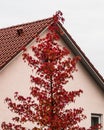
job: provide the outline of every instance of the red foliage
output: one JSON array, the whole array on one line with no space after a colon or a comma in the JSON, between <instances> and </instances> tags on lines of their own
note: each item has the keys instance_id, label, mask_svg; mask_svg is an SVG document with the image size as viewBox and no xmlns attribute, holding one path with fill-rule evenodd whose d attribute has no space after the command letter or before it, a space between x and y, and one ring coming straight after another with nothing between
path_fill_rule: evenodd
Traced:
<instances>
[{"instance_id":1,"label":"red foliage","mask_svg":"<svg viewBox=\"0 0 104 130\"><path fill-rule=\"evenodd\" d=\"M70 109L66 109L66 106L70 103L75 101L76 96L80 96L80 94L84 92L82 90L74 91L66 91L64 87L64 85L69 82L67 81L71 78L73 78L72 73L77 70L76 68L76 64L80 59L78 56L73 58L70 58L70 51L56 43L56 42L59 38L59 37L56 33L56 29L60 29L56 27L56 23L60 21L61 19L62 23L64 20L62 16L62 14L59 10L53 17L54 24L49 27L49 32L46 36L45 38L40 39L39 37L36 39L39 44L36 46L32 46L32 50L34 54L34 58L27 53L23 53L23 57L24 61L27 61L30 66L34 69L35 69L37 75L33 76L33 75L30 76L32 84L34 84L33 87L30 87L30 96L25 98L17 93L19 92L15 92L14 97L15 100L19 102L20 103L14 103L10 98L6 98L5 100L8 105L8 108L13 112L18 114L18 117L16 117L12 118L12 120L18 123L24 123L28 121L33 123L37 123L38 128L34 127L33 130L82 130L86 130L83 126L83 128L79 126L79 124L82 120L86 118L86 117L83 113L83 108ZM3 130L25 130L27 129L21 126L22 125L17 125L12 123L6 124L4 121L1 126Z\"/></svg>"}]
</instances>

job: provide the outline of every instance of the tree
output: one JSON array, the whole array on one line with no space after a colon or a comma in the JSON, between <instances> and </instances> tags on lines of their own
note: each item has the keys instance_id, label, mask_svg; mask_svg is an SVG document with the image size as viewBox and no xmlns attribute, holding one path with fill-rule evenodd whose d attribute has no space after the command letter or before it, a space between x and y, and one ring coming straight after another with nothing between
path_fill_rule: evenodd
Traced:
<instances>
[{"instance_id":1,"label":"tree","mask_svg":"<svg viewBox=\"0 0 104 130\"><path fill-rule=\"evenodd\" d=\"M30 96L28 97L21 96L18 92L15 92L14 97L15 101L14 103L11 99L7 97L5 100L10 110L18 115L17 117L12 118L12 121L16 121L16 123L9 123L3 122L1 126L3 130L26 130L26 128L22 126L22 123L28 122L37 123L37 125L32 129L35 130L86 130L85 126L80 128L79 123L87 117L83 114L83 108L75 108L73 109L69 108L69 110L66 106L72 102L75 102L76 97L81 95L79 94L83 93L83 91L79 89L78 91L66 91L65 87L64 87L68 82L70 78L73 78L73 72L77 71L76 66L77 62L81 59L77 56L73 58L70 57L70 51L64 47L58 44L59 36L57 32L56 34L57 31L62 33L60 29L56 26L57 22L62 21L64 20L60 11L58 11L53 17L53 24L48 27L48 32L44 38L37 37L36 40L38 44L37 46L32 46L32 51L34 55L34 57L29 54L26 52L23 53L23 60L27 62L28 62L29 66L36 71L36 74L30 76L32 85L33 85L30 89ZM17 124L20 123L19 125Z\"/></svg>"}]
</instances>

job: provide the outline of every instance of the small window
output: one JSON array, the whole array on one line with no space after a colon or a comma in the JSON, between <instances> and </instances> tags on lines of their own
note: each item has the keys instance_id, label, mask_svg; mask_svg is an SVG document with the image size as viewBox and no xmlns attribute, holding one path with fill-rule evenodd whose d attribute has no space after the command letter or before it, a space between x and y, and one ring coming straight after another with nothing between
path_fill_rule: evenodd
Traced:
<instances>
[{"instance_id":1,"label":"small window","mask_svg":"<svg viewBox=\"0 0 104 130\"><path fill-rule=\"evenodd\" d=\"M102 118L101 120L102 116L101 114L91 114L91 125L92 127L98 125L96 124L101 124L102 126ZM100 129L95 129L98 130L102 130Z\"/></svg>"}]
</instances>

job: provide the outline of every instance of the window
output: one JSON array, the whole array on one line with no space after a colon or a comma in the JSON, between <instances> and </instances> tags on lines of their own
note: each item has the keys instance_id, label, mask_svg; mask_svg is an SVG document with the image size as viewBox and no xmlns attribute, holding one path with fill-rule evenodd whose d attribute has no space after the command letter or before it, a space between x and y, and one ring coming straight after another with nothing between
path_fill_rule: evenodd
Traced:
<instances>
[{"instance_id":1,"label":"window","mask_svg":"<svg viewBox=\"0 0 104 130\"><path fill-rule=\"evenodd\" d=\"M102 126L102 115L100 114L91 114L91 126L96 126L97 124L101 124ZM98 130L102 130L100 129L95 129Z\"/></svg>"}]
</instances>

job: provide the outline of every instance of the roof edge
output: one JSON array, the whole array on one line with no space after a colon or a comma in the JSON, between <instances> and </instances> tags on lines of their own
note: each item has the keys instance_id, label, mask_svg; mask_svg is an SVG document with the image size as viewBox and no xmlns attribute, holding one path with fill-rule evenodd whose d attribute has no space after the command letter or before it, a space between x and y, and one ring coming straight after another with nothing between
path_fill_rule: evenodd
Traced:
<instances>
[{"instance_id":1,"label":"roof edge","mask_svg":"<svg viewBox=\"0 0 104 130\"><path fill-rule=\"evenodd\" d=\"M40 22L45 20L49 20L50 19L51 21L52 17L48 17L50 18L45 18L41 20L39 20L28 22L25 23L25 22L21 24L18 24L12 25L8 27L6 27L0 28L0 32L2 30L9 29L17 27L18 29L18 27L30 24Z\"/></svg>"},{"instance_id":2,"label":"roof edge","mask_svg":"<svg viewBox=\"0 0 104 130\"><path fill-rule=\"evenodd\" d=\"M91 76L92 77L95 79L96 83L100 85L102 90L104 91L104 79L98 71L90 61L85 54L73 39L69 33L67 31L62 25L61 23L58 23L58 25L62 30L62 31L65 33L60 36L63 38L63 39L72 50L75 55L77 55L81 56L82 60L81 61L82 65L84 65L84 66Z\"/></svg>"}]
</instances>

